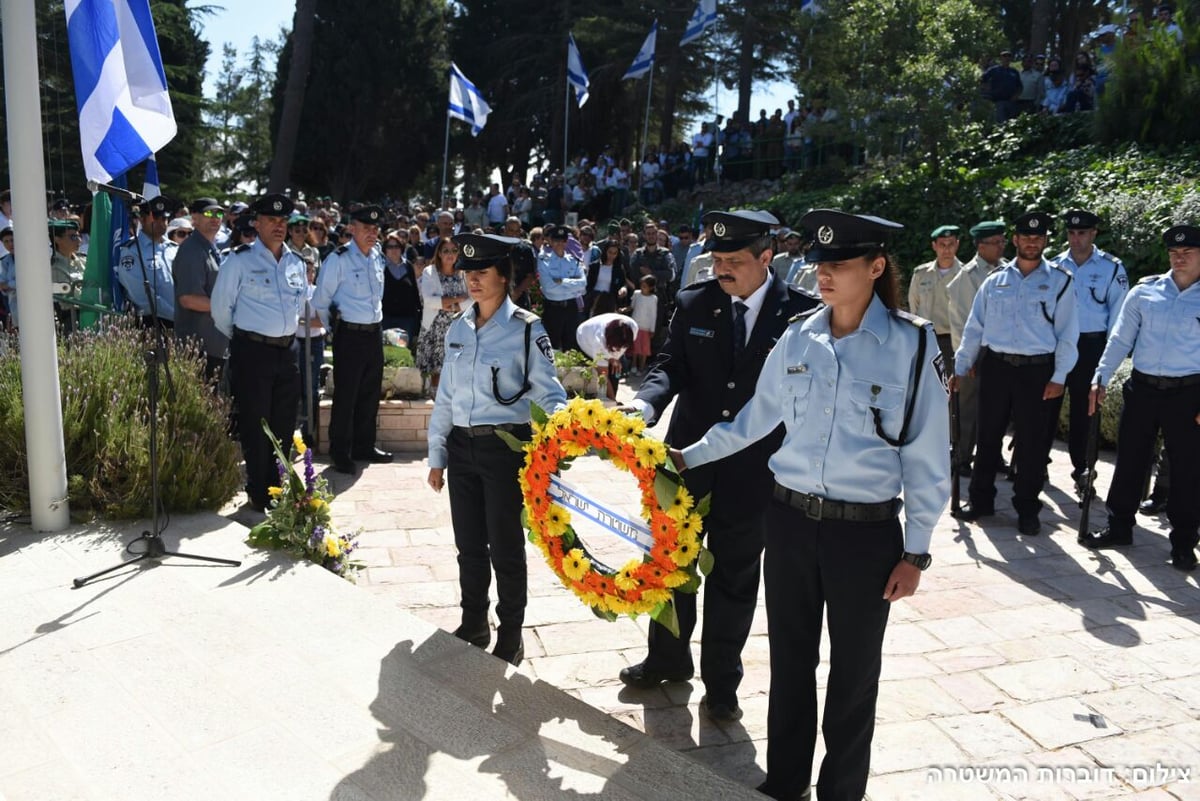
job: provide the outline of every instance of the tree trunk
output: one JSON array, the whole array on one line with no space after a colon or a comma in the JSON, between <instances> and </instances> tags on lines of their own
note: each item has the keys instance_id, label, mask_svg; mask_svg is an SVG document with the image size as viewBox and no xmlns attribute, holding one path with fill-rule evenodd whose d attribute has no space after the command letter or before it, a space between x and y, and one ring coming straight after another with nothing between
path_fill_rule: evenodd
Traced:
<instances>
[{"instance_id":1,"label":"tree trunk","mask_svg":"<svg viewBox=\"0 0 1200 801\"><path fill-rule=\"evenodd\" d=\"M1028 51L1035 54L1045 54L1049 39L1051 22L1054 10L1055 0L1033 0L1032 7L1032 19Z\"/></svg>"},{"instance_id":2,"label":"tree trunk","mask_svg":"<svg viewBox=\"0 0 1200 801\"><path fill-rule=\"evenodd\" d=\"M682 55L680 47L675 47L670 50L664 82L661 112L659 142L661 146L670 146L674 141L675 111L681 80Z\"/></svg>"},{"instance_id":3,"label":"tree trunk","mask_svg":"<svg viewBox=\"0 0 1200 801\"><path fill-rule=\"evenodd\" d=\"M268 192L283 192L289 187L291 170L305 97L305 92L311 61L316 0L296 0L296 8L293 25L291 59L273 160L268 185Z\"/></svg>"},{"instance_id":4,"label":"tree trunk","mask_svg":"<svg viewBox=\"0 0 1200 801\"><path fill-rule=\"evenodd\" d=\"M738 92L738 104L735 116L744 123L750 123L752 93L755 62L755 50L757 42L757 23L753 14L747 10L744 14L738 60L737 88Z\"/></svg>"}]
</instances>

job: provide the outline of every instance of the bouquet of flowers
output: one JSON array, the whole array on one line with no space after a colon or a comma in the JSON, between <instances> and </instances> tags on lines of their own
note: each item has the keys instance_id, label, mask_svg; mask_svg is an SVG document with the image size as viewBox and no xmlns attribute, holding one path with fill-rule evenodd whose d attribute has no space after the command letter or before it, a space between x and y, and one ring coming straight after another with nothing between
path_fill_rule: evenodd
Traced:
<instances>
[{"instance_id":1,"label":"bouquet of flowers","mask_svg":"<svg viewBox=\"0 0 1200 801\"><path fill-rule=\"evenodd\" d=\"M343 577L353 581L353 573L362 566L349 557L357 547L357 538L337 533L332 522L329 503L334 499L325 478L316 476L311 452L299 436L294 436L290 452L286 457L279 442L264 420L262 426L275 451L280 484L268 489L272 497L271 506L264 521L250 531L248 542L254 546L285 550L314 562ZM303 457L304 473L302 478L293 467L294 454Z\"/></svg>"}]
</instances>

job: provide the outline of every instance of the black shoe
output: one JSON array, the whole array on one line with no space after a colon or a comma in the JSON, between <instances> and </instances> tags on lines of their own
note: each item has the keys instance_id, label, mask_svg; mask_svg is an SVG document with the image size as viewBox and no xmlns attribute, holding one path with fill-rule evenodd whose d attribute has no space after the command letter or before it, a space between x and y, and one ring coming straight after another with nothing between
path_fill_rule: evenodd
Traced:
<instances>
[{"instance_id":1,"label":"black shoe","mask_svg":"<svg viewBox=\"0 0 1200 801\"><path fill-rule=\"evenodd\" d=\"M755 790L761 794L765 795L778 801L810 801L812 794L811 786L806 788L798 794L785 795L779 794L769 786L769 780L764 780Z\"/></svg>"},{"instance_id":2,"label":"black shoe","mask_svg":"<svg viewBox=\"0 0 1200 801\"><path fill-rule=\"evenodd\" d=\"M1040 534L1041 530L1041 525L1038 518L1035 514L1034 516L1019 516L1018 525L1018 532L1023 535L1028 536L1036 536Z\"/></svg>"},{"instance_id":3,"label":"black shoe","mask_svg":"<svg viewBox=\"0 0 1200 801\"><path fill-rule=\"evenodd\" d=\"M350 475L356 475L360 472L358 466L351 460L343 458L334 458L332 464L332 469L337 472Z\"/></svg>"},{"instance_id":4,"label":"black shoe","mask_svg":"<svg viewBox=\"0 0 1200 801\"><path fill-rule=\"evenodd\" d=\"M646 667L646 663L642 662L623 669L619 672L619 679L627 686L643 689L652 688L664 682L683 682L692 679L694 674L693 669L672 672L655 670Z\"/></svg>"},{"instance_id":5,"label":"black shoe","mask_svg":"<svg viewBox=\"0 0 1200 801\"><path fill-rule=\"evenodd\" d=\"M453 633L455 637L481 649L486 649L491 640L491 631L486 621L481 624L473 624L469 625L465 623L461 624Z\"/></svg>"},{"instance_id":6,"label":"black shoe","mask_svg":"<svg viewBox=\"0 0 1200 801\"><path fill-rule=\"evenodd\" d=\"M969 502L962 506L958 515L958 519L969 521L975 521L987 516L994 515L994 506L977 506Z\"/></svg>"},{"instance_id":7,"label":"black shoe","mask_svg":"<svg viewBox=\"0 0 1200 801\"><path fill-rule=\"evenodd\" d=\"M519 666L523 660L524 654L523 638L518 634L514 643L511 637L508 637L503 634L499 634L497 644L493 650L492 655L509 663L515 666Z\"/></svg>"},{"instance_id":8,"label":"black shoe","mask_svg":"<svg viewBox=\"0 0 1200 801\"><path fill-rule=\"evenodd\" d=\"M374 447L370 452L359 454L354 454L354 459L358 461L366 461L372 463L391 463L394 458L393 454Z\"/></svg>"},{"instance_id":9,"label":"black shoe","mask_svg":"<svg viewBox=\"0 0 1200 801\"><path fill-rule=\"evenodd\" d=\"M1171 560L1171 564L1175 569L1186 572L1191 572L1195 570L1197 566L1197 558L1193 549L1190 549L1184 553L1172 552Z\"/></svg>"},{"instance_id":10,"label":"black shoe","mask_svg":"<svg viewBox=\"0 0 1200 801\"><path fill-rule=\"evenodd\" d=\"M1144 515L1151 516L1157 516L1166 510L1167 506L1167 498L1163 497L1156 497L1152 495L1138 506L1138 512Z\"/></svg>"},{"instance_id":11,"label":"black shoe","mask_svg":"<svg viewBox=\"0 0 1200 801\"><path fill-rule=\"evenodd\" d=\"M722 722L731 722L739 720L743 716L743 712L736 702L736 700L730 703L718 702L709 702L708 697L704 696L701 700L701 706L711 720Z\"/></svg>"},{"instance_id":12,"label":"black shoe","mask_svg":"<svg viewBox=\"0 0 1200 801\"><path fill-rule=\"evenodd\" d=\"M1106 528L1079 537L1077 541L1086 547L1096 549L1128 546L1132 544L1132 537L1130 532L1123 533L1115 532L1110 528Z\"/></svg>"}]
</instances>

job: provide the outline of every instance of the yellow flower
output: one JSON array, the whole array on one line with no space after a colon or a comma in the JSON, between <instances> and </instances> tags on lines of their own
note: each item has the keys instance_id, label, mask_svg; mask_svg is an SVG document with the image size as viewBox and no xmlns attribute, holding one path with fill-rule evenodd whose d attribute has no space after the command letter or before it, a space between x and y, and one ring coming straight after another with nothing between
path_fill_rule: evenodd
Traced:
<instances>
[{"instance_id":1,"label":"yellow flower","mask_svg":"<svg viewBox=\"0 0 1200 801\"><path fill-rule=\"evenodd\" d=\"M664 586L672 589L680 586L688 582L691 577L687 571L683 570L677 570L664 577L663 582ZM651 592L658 592L656 591L647 591L647 595Z\"/></svg>"},{"instance_id":2,"label":"yellow flower","mask_svg":"<svg viewBox=\"0 0 1200 801\"><path fill-rule=\"evenodd\" d=\"M670 558L680 567L686 566L695 559L699 552L699 548L698 544L694 538L684 538L682 535L679 539L678 547L669 554Z\"/></svg>"},{"instance_id":3,"label":"yellow flower","mask_svg":"<svg viewBox=\"0 0 1200 801\"><path fill-rule=\"evenodd\" d=\"M680 484L671 505L665 510L667 515L672 519L678 523L682 523L688 516L694 504L693 498L684 487Z\"/></svg>"},{"instance_id":4,"label":"yellow flower","mask_svg":"<svg viewBox=\"0 0 1200 801\"><path fill-rule=\"evenodd\" d=\"M342 545L336 536L327 534L324 539L323 543L328 557L337 558L342 555Z\"/></svg>"},{"instance_id":5,"label":"yellow flower","mask_svg":"<svg viewBox=\"0 0 1200 801\"><path fill-rule=\"evenodd\" d=\"M666 449L664 444L658 441L648 439L644 439L637 442L634 447L639 466L646 468L654 467L662 463L666 457Z\"/></svg>"},{"instance_id":6,"label":"yellow flower","mask_svg":"<svg viewBox=\"0 0 1200 801\"><path fill-rule=\"evenodd\" d=\"M309 503L310 506L313 510L318 511L328 508L327 502L320 498L312 498Z\"/></svg>"},{"instance_id":7,"label":"yellow flower","mask_svg":"<svg viewBox=\"0 0 1200 801\"><path fill-rule=\"evenodd\" d=\"M605 605L610 612L617 614L628 614L633 611L633 607L630 603L615 596L609 596L605 601Z\"/></svg>"},{"instance_id":8,"label":"yellow flower","mask_svg":"<svg viewBox=\"0 0 1200 801\"><path fill-rule=\"evenodd\" d=\"M589 607L599 608L603 608L604 604L601 598L598 594L588 591L576 593L583 603Z\"/></svg>"},{"instance_id":9,"label":"yellow flower","mask_svg":"<svg viewBox=\"0 0 1200 801\"><path fill-rule=\"evenodd\" d=\"M702 519L697 513L690 513L685 517L678 521L678 528L680 540L687 537L693 540L697 538L702 529Z\"/></svg>"},{"instance_id":10,"label":"yellow flower","mask_svg":"<svg viewBox=\"0 0 1200 801\"><path fill-rule=\"evenodd\" d=\"M614 417L613 424L613 431L623 438L630 438L640 436L645 428L645 420L638 416L629 416L621 414Z\"/></svg>"},{"instance_id":11,"label":"yellow flower","mask_svg":"<svg viewBox=\"0 0 1200 801\"><path fill-rule=\"evenodd\" d=\"M580 548L574 548L567 553L563 560L562 566L564 574L569 578L575 581L580 581L591 570L591 563Z\"/></svg>"},{"instance_id":12,"label":"yellow flower","mask_svg":"<svg viewBox=\"0 0 1200 801\"><path fill-rule=\"evenodd\" d=\"M613 413L607 409L602 408L595 416L592 427L598 434L606 435L611 432L613 423Z\"/></svg>"},{"instance_id":13,"label":"yellow flower","mask_svg":"<svg viewBox=\"0 0 1200 801\"><path fill-rule=\"evenodd\" d=\"M307 447L302 438L299 434L293 434L293 446L299 455L303 455L306 451Z\"/></svg>"},{"instance_id":14,"label":"yellow flower","mask_svg":"<svg viewBox=\"0 0 1200 801\"><path fill-rule=\"evenodd\" d=\"M589 449L588 446L579 444L574 442L563 441L560 445L561 450L564 455L568 457L577 457L586 455Z\"/></svg>"},{"instance_id":15,"label":"yellow flower","mask_svg":"<svg viewBox=\"0 0 1200 801\"><path fill-rule=\"evenodd\" d=\"M273 486L268 488L268 494L273 498L279 498L283 492L283 488L278 486Z\"/></svg>"},{"instance_id":16,"label":"yellow flower","mask_svg":"<svg viewBox=\"0 0 1200 801\"><path fill-rule=\"evenodd\" d=\"M661 589L651 589L643 591L642 596L642 600L648 604L651 608L660 603L665 603L671 599L671 594L669 590ZM685 580L686 581L687 574L684 572Z\"/></svg>"},{"instance_id":17,"label":"yellow flower","mask_svg":"<svg viewBox=\"0 0 1200 801\"><path fill-rule=\"evenodd\" d=\"M563 535L570 524L571 517L569 512L563 506L556 504L551 504L543 519L543 535L549 537L560 537Z\"/></svg>"},{"instance_id":18,"label":"yellow flower","mask_svg":"<svg viewBox=\"0 0 1200 801\"><path fill-rule=\"evenodd\" d=\"M641 567L642 563L642 559L633 559L626 563L614 577L614 582L618 588L627 591L631 591L637 588L639 584L638 580L634 574Z\"/></svg>"}]
</instances>

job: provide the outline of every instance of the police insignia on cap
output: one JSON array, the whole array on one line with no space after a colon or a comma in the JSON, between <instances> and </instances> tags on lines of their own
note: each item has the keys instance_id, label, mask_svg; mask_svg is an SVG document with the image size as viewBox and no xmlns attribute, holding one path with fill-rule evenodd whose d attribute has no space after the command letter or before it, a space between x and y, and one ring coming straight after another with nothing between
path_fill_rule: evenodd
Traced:
<instances>
[{"instance_id":1,"label":"police insignia on cap","mask_svg":"<svg viewBox=\"0 0 1200 801\"><path fill-rule=\"evenodd\" d=\"M1075 225L1079 225L1081 222L1081 218L1077 215L1075 215L1070 218L1070 224Z\"/></svg>"},{"instance_id":2,"label":"police insignia on cap","mask_svg":"<svg viewBox=\"0 0 1200 801\"><path fill-rule=\"evenodd\" d=\"M828 226L821 226L818 231L817 236L819 243L828 245L834 240L834 232L832 228Z\"/></svg>"},{"instance_id":3,"label":"police insignia on cap","mask_svg":"<svg viewBox=\"0 0 1200 801\"><path fill-rule=\"evenodd\" d=\"M463 246L462 251L463 255L467 258L474 258L475 254L475 249L473 245L468 244Z\"/></svg>"},{"instance_id":4,"label":"police insignia on cap","mask_svg":"<svg viewBox=\"0 0 1200 801\"><path fill-rule=\"evenodd\" d=\"M714 234L719 237L725 236L727 230L725 224L720 222L716 222L713 227Z\"/></svg>"},{"instance_id":5,"label":"police insignia on cap","mask_svg":"<svg viewBox=\"0 0 1200 801\"><path fill-rule=\"evenodd\" d=\"M1029 228L1035 229L1039 227L1040 221L1035 217L1028 220L1027 224Z\"/></svg>"},{"instance_id":6,"label":"police insignia on cap","mask_svg":"<svg viewBox=\"0 0 1200 801\"><path fill-rule=\"evenodd\" d=\"M282 203L277 200L273 202L272 207L273 210L278 211L282 210Z\"/></svg>"},{"instance_id":7,"label":"police insignia on cap","mask_svg":"<svg viewBox=\"0 0 1200 801\"><path fill-rule=\"evenodd\" d=\"M1174 237L1176 242L1182 242L1186 238L1184 232L1179 232Z\"/></svg>"}]
</instances>

